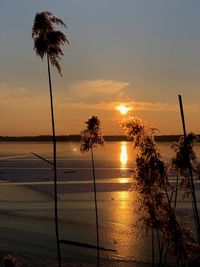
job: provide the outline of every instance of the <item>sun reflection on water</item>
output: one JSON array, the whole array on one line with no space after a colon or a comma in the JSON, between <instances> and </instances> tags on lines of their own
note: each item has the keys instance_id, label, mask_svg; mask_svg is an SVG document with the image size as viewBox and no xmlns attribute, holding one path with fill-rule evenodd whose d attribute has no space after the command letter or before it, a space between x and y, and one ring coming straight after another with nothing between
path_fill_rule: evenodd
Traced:
<instances>
[{"instance_id":1,"label":"sun reflection on water","mask_svg":"<svg viewBox=\"0 0 200 267\"><path fill-rule=\"evenodd\" d=\"M132 192L128 190L115 192L113 194L114 201L112 202L114 206L110 213L111 223L108 230L108 225L106 233L110 234L106 239L111 239L113 243L112 243L111 247L117 250L117 255L118 253L119 258L130 258L134 255L138 255L140 251L140 242L138 245L138 239L136 234L138 229L134 227L138 219L137 215L134 211L137 196Z\"/></svg>"},{"instance_id":2,"label":"sun reflection on water","mask_svg":"<svg viewBox=\"0 0 200 267\"><path fill-rule=\"evenodd\" d=\"M120 160L121 165L121 169L123 169L127 167L128 156L127 149L127 144L123 142L121 145Z\"/></svg>"},{"instance_id":3,"label":"sun reflection on water","mask_svg":"<svg viewBox=\"0 0 200 267\"><path fill-rule=\"evenodd\" d=\"M118 180L120 184L127 183L128 183L132 180L130 178L122 177L124 178L119 178Z\"/></svg>"},{"instance_id":4,"label":"sun reflection on water","mask_svg":"<svg viewBox=\"0 0 200 267\"><path fill-rule=\"evenodd\" d=\"M120 148L120 156L119 154L120 165L121 173L122 177L126 177L127 173L126 174L127 168L128 155L127 150L127 144L126 142L122 142ZM120 183L124 183L127 181L121 181L126 178L121 178L121 179Z\"/></svg>"}]
</instances>

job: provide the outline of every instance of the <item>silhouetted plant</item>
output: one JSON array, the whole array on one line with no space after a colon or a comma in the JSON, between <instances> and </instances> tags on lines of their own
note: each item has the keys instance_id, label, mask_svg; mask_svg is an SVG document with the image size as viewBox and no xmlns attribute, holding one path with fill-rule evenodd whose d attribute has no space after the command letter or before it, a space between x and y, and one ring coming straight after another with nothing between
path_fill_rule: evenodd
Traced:
<instances>
[{"instance_id":1,"label":"silhouetted plant","mask_svg":"<svg viewBox=\"0 0 200 267\"><path fill-rule=\"evenodd\" d=\"M138 201L139 209L142 215L140 219L142 220L147 232L152 228L152 246L154 246L154 232L156 233L159 252L159 266L165 266L168 254L174 257L182 266L186 266L190 259L190 257L194 257L195 254L191 253L196 246L199 252L199 248L196 243L192 234L185 225L180 223L177 219L174 208L172 208L171 199L168 193L168 189L172 189L169 183L166 168L161 155L154 141L154 137L156 130L155 128L150 128L138 118L134 117L130 117L121 121L121 125L129 137L133 139L134 146L138 151L134 176L134 187L139 193L139 197ZM152 264L154 267L154 248L152 248Z\"/></svg>"},{"instance_id":2,"label":"silhouetted plant","mask_svg":"<svg viewBox=\"0 0 200 267\"><path fill-rule=\"evenodd\" d=\"M199 175L200 168L200 164L193 149L194 145L198 140L197 136L196 136L192 133L191 133L186 136L181 136L178 142L174 143L173 142L172 149L176 152L175 156L172 160L173 167L174 167L181 179L180 182L180 187L183 188L184 192L183 197L188 197L186 198L192 197L193 212L195 225L196 229L198 242L200 242L200 225L197 204L195 190L194 186L193 175Z\"/></svg>"},{"instance_id":3,"label":"silhouetted plant","mask_svg":"<svg viewBox=\"0 0 200 267\"><path fill-rule=\"evenodd\" d=\"M5 256L4 259L4 266L7 267L22 267L22 266L17 260L15 257L9 254Z\"/></svg>"},{"instance_id":4,"label":"silhouetted plant","mask_svg":"<svg viewBox=\"0 0 200 267\"><path fill-rule=\"evenodd\" d=\"M52 125L53 145L53 154L54 176L54 185L55 219L55 226L57 246L58 257L58 261L59 267L61 266L61 261L59 239L58 224L57 201L57 175L56 152L56 145L55 124L54 119L53 96L52 91L51 76L50 65L55 66L61 76L62 76L61 71L60 63L59 62L63 53L61 46L65 44L65 43L69 43L65 35L61 32L55 29L54 24L66 27L65 23L60 19L56 17L50 12L44 11L36 14L32 30L32 36L34 43L34 48L36 55L41 57L42 59L47 58L48 75L49 83L50 100L51 114Z\"/></svg>"},{"instance_id":5,"label":"silhouetted plant","mask_svg":"<svg viewBox=\"0 0 200 267\"><path fill-rule=\"evenodd\" d=\"M191 133L186 136L186 140L182 135L179 140L179 141L172 144L172 148L175 152L176 153L174 158L172 158L172 162L173 166L182 179L180 185L184 188L185 196L190 196L191 194L191 189L190 180L188 179L189 173L188 171L190 167L191 167L194 174L199 175L200 168L200 164L193 149L194 145L194 143L198 141L198 138L193 133Z\"/></svg>"},{"instance_id":6,"label":"silhouetted plant","mask_svg":"<svg viewBox=\"0 0 200 267\"><path fill-rule=\"evenodd\" d=\"M94 197L95 201L95 206L96 226L96 233L97 251L97 266L99 266L99 256L100 258L99 251L99 229L98 210L97 200L96 183L95 169L94 162L94 157L93 148L99 145L104 145L104 141L100 127L100 121L97 116L93 116L85 122L87 124L87 128L82 131L81 132L81 138L82 142L80 150L84 153L85 152L91 151L92 168L93 174Z\"/></svg>"}]
</instances>

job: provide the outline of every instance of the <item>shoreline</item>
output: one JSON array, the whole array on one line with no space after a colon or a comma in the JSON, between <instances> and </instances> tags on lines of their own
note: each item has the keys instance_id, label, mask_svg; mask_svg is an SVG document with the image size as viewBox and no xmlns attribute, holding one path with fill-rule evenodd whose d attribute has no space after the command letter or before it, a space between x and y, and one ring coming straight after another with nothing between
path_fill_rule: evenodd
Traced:
<instances>
[{"instance_id":1,"label":"shoreline","mask_svg":"<svg viewBox=\"0 0 200 267\"><path fill-rule=\"evenodd\" d=\"M50 135L38 135L34 136L0 136L0 142L52 142L52 136ZM56 137L56 141L59 142L80 142L81 140L81 135L77 134L72 134L70 135L57 135ZM182 134L167 135L163 134L164 135L156 135L155 137L155 141L160 142L174 142L179 140L180 136L182 136ZM125 135L105 135L103 139L107 142L119 142L123 141L132 142L132 140L130 140L130 138ZM199 133L197 136L200 137Z\"/></svg>"}]
</instances>

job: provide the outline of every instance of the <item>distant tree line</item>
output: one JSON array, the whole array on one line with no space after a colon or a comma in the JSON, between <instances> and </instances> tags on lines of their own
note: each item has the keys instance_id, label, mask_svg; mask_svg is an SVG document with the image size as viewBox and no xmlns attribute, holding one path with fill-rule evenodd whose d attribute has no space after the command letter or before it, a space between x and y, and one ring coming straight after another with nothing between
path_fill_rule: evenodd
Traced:
<instances>
[{"instance_id":1,"label":"distant tree line","mask_svg":"<svg viewBox=\"0 0 200 267\"><path fill-rule=\"evenodd\" d=\"M0 140L1 142L6 141L11 141L28 142L32 142L30 141L37 142L51 142L52 140L52 136L48 135L41 135L37 136L0 136ZM160 142L174 142L179 140L180 136L181 135L162 135L158 136L155 136L155 141ZM79 134L75 135L62 135L56 136L56 141L60 142L75 141L81 141L81 135L77 135ZM108 135L104 136L104 138L105 141L130 141L130 140L127 136L123 135ZM198 135L198 138L200 142L200 135Z\"/></svg>"}]
</instances>

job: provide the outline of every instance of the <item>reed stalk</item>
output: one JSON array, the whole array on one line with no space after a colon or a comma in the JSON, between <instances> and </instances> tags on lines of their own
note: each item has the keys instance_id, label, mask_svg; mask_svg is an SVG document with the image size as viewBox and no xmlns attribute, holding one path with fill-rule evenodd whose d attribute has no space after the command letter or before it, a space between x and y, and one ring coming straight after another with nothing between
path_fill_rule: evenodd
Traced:
<instances>
[{"instance_id":1,"label":"reed stalk","mask_svg":"<svg viewBox=\"0 0 200 267\"><path fill-rule=\"evenodd\" d=\"M188 175L190 187L191 187L191 193L192 199L193 213L195 225L197 237L198 242L200 243L200 224L198 210L196 196L194 184L194 180L193 175L192 168L189 156L188 154L187 161L189 161L185 163L187 163L189 175ZM179 101L180 110L182 123L183 130L184 136L185 141L187 136L186 131L185 120L184 116L184 112L183 108L182 99L181 95L178 95Z\"/></svg>"}]
</instances>

